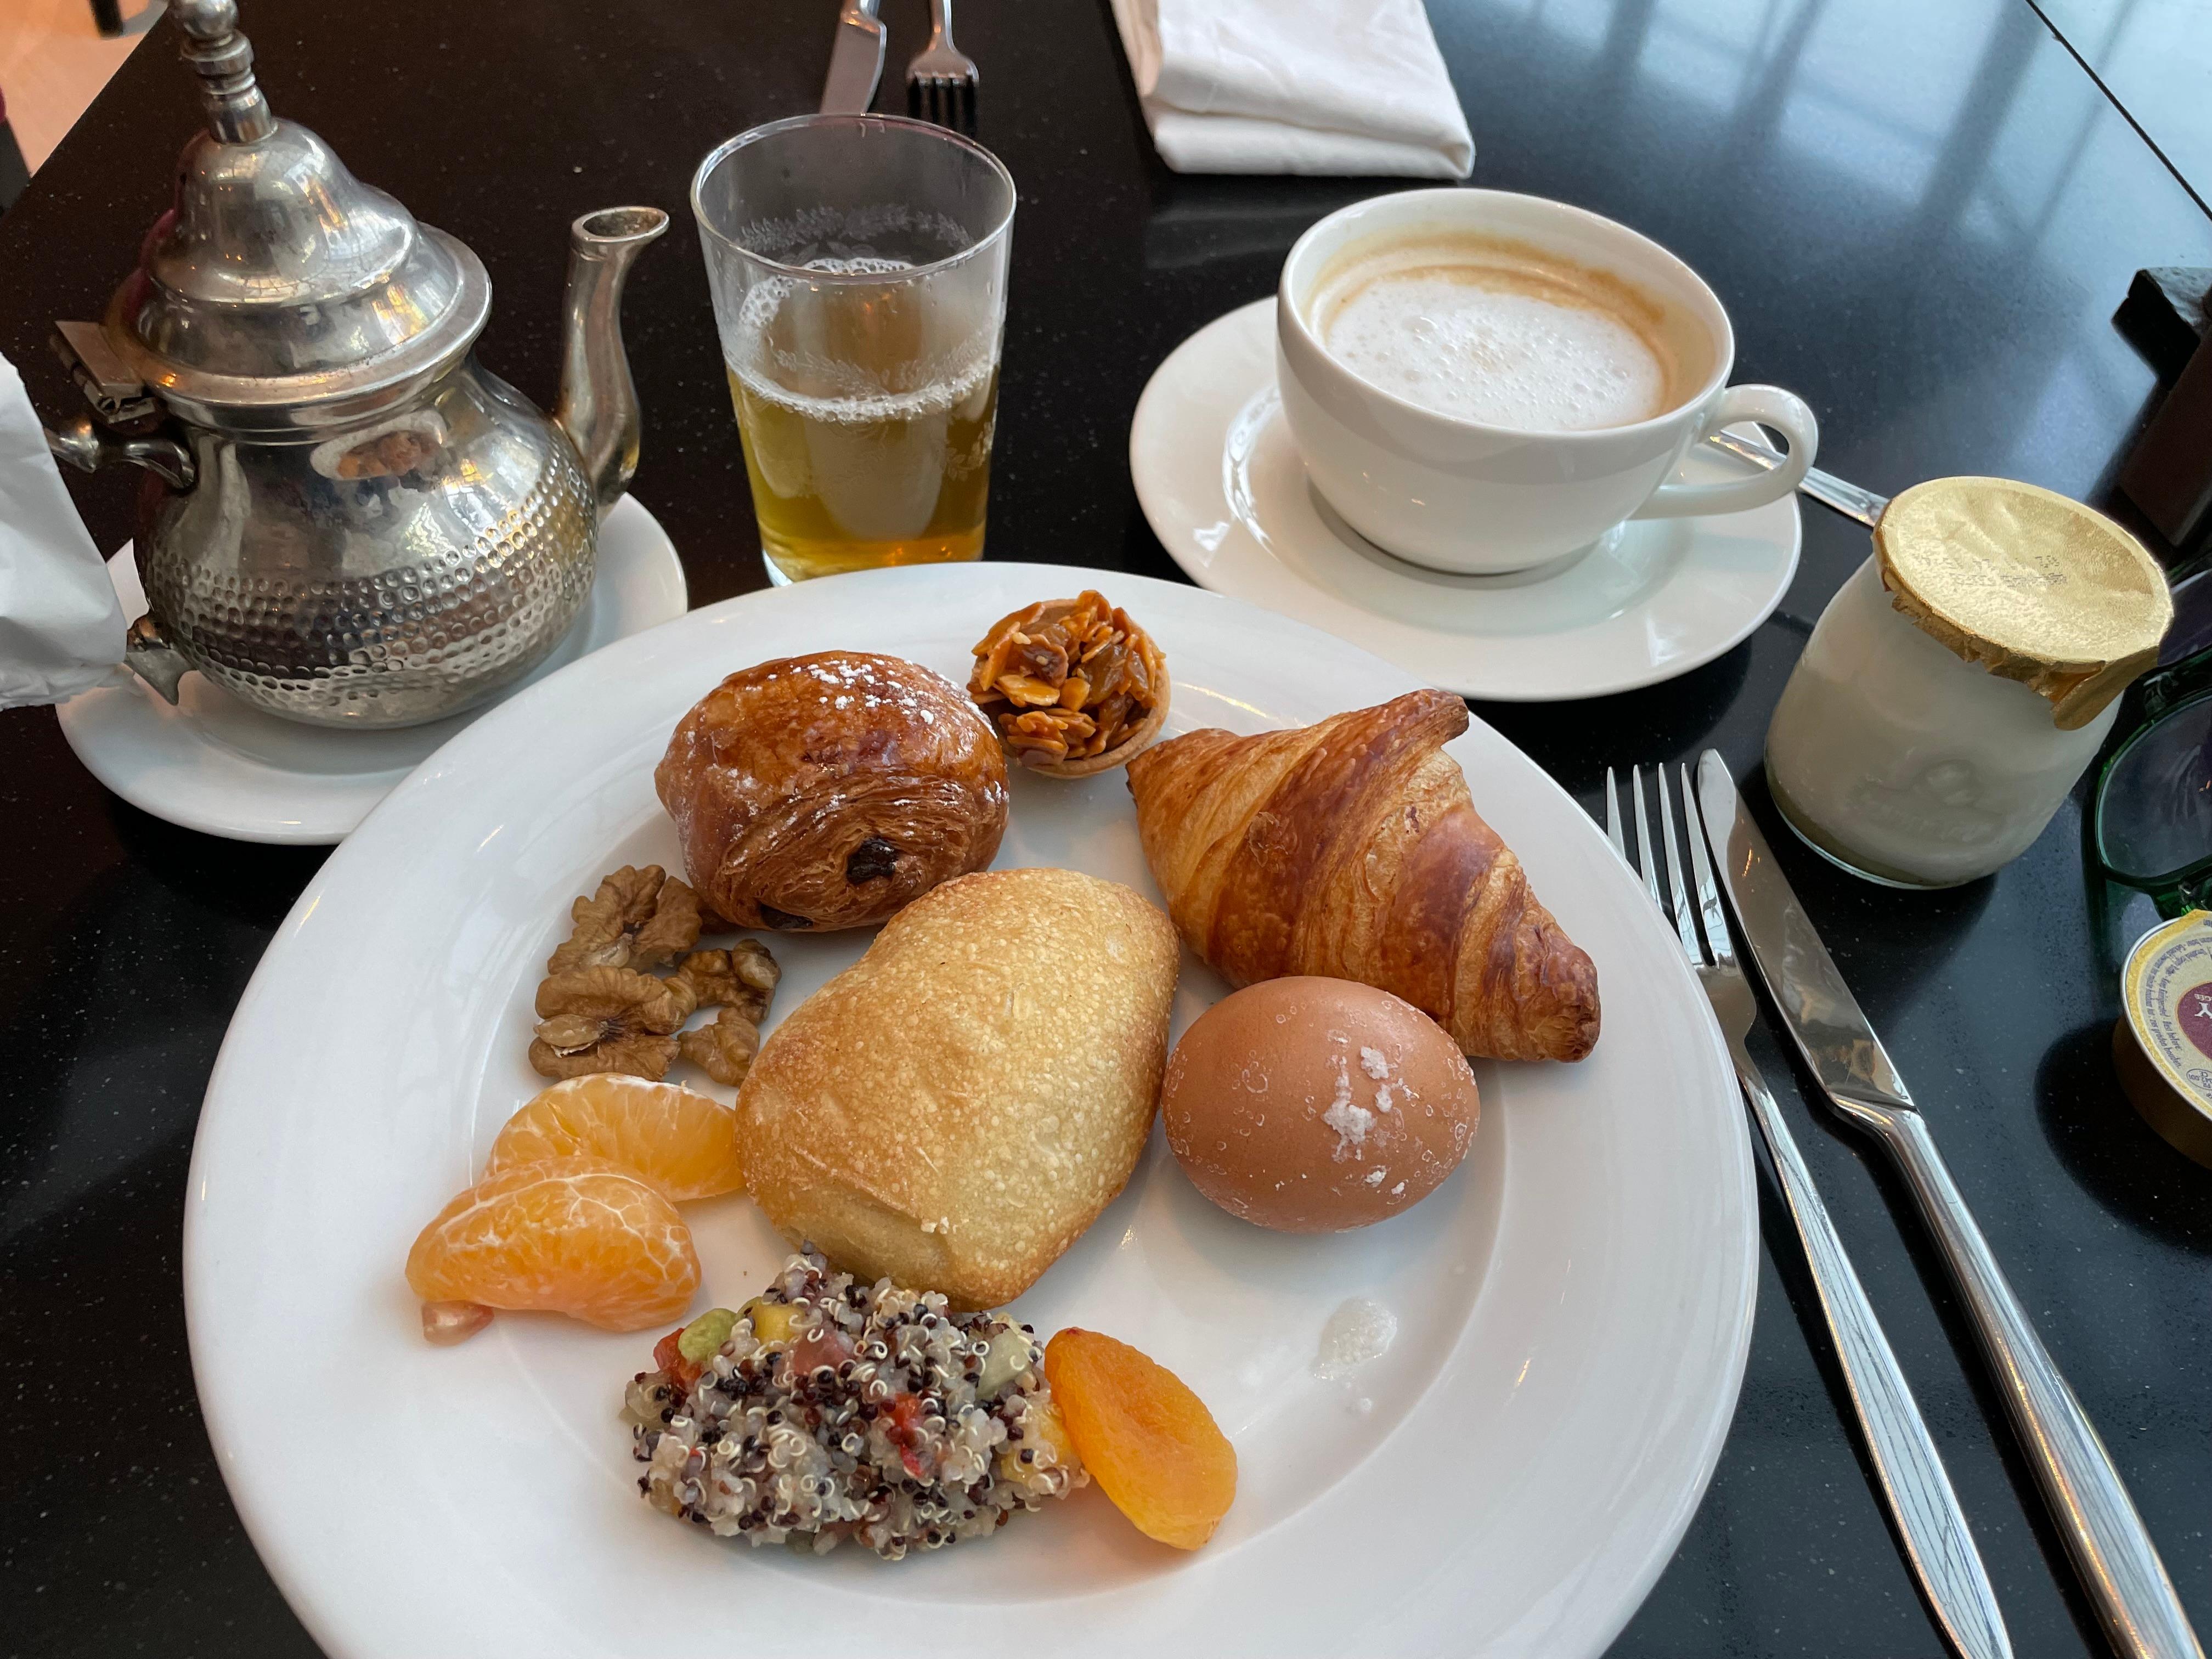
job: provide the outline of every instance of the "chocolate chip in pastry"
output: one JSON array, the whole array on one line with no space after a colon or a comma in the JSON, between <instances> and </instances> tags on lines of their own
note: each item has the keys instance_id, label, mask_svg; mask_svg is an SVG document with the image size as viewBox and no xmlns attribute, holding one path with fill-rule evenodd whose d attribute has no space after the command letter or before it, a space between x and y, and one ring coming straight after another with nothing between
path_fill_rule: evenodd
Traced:
<instances>
[{"instance_id":1,"label":"chocolate chip in pastry","mask_svg":"<svg viewBox=\"0 0 2212 1659\"><path fill-rule=\"evenodd\" d=\"M1007 816L1006 768L999 737L961 690L928 669L892 656L832 651L762 664L728 677L684 717L655 772L656 792L678 827L690 883L714 910L738 927L823 932L879 922L944 880L987 866L997 851Z\"/></svg>"}]
</instances>

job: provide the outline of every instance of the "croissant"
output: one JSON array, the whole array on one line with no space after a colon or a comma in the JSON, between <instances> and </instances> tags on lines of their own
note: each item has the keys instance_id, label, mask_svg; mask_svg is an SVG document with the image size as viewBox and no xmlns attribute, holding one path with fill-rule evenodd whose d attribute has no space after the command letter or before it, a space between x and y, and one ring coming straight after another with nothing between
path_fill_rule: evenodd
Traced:
<instances>
[{"instance_id":1,"label":"croissant","mask_svg":"<svg viewBox=\"0 0 2212 1659\"><path fill-rule=\"evenodd\" d=\"M1467 729L1469 716L1458 698L1426 690L1304 727L1241 738L1220 729L1196 730L1137 755L1127 769L1145 854L1183 941L1236 986L1297 974L1358 980L1396 994L1432 1016L1468 1054L1504 1059L1582 1059L1596 1042L1600 1021L1595 967L1534 895L1517 857L1474 811L1463 773L1442 745Z\"/></svg>"}]
</instances>

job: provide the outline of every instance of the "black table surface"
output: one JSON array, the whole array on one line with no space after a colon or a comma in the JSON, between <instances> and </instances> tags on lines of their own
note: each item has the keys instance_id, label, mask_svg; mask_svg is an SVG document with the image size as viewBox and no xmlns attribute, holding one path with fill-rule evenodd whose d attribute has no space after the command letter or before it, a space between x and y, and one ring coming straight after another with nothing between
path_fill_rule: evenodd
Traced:
<instances>
[{"instance_id":1,"label":"black table surface","mask_svg":"<svg viewBox=\"0 0 2212 1659\"><path fill-rule=\"evenodd\" d=\"M2156 388L2109 319L2137 266L2212 264L2212 224L2022 0L1431 0L1431 12L1480 146L1474 183L1557 196L1621 219L1668 244L1713 282L1736 319L1740 377L1790 386L1820 413L1826 466L1885 492L1940 473L2008 473L2100 502ZM0 714L0 1650L41 1655L312 1653L231 1507L196 1409L179 1291L179 1232L195 1116L217 1044L263 945L323 855L221 842L162 824L105 794L40 709ZM2211 1623L2212 1178L2150 1134L2117 1091L2106 1056L2118 949L2146 917L2104 902L2086 873L2075 806L1996 878L1930 896L1856 884L1778 836L1780 856L1900 1063L2022 1299L2103 1433L2187 1602ZM257 0L246 16L276 109L319 129L361 174L474 244L498 286L484 362L550 403L566 222L584 210L638 200L682 212L696 159L731 131L811 106L825 60L830 0L669 0L619 9L570 0ZM1128 420L1147 375L1196 326L1271 289L1282 254L1306 224L1384 182L1176 178L1150 152L1104 0L963 9L961 41L984 65L981 133L1020 183L989 555L1176 575L1138 509L1125 459ZM1757 1330L1731 1437L1680 1552L1613 1649L1619 1655L1937 1655L1942 1647L1888 1533L1790 1231L1767 1191ZM1868 1145L1784 1089L1789 1115L1942 1446L2022 1656L2104 1650L1940 1267ZM195 107L167 24L120 73L0 224L0 344L50 412L74 399L42 344L49 319L94 315L157 211ZM757 544L697 249L684 224L636 269L628 334L647 422L637 491L674 536L700 604L761 585ZM1595 702L1478 708L1589 803L1606 767L1720 748L1744 775L1812 620L1868 549L1863 531L1809 508L1801 568L1778 611L1744 646L1668 685ZM71 483L103 548L130 535L131 485L107 477ZM894 70L921 38L921 0L887 0Z\"/></svg>"}]
</instances>

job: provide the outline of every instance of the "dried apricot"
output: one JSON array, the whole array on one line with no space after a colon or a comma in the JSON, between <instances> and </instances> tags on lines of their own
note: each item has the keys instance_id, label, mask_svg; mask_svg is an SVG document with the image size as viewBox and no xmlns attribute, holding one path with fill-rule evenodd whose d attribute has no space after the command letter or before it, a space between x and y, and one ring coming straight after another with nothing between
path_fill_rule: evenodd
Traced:
<instances>
[{"instance_id":1,"label":"dried apricot","mask_svg":"<svg viewBox=\"0 0 2212 1659\"><path fill-rule=\"evenodd\" d=\"M678 1085L605 1072L569 1079L544 1089L510 1118L494 1143L486 1164L486 1174L520 1164L580 1155L602 1158L641 1176L677 1203L733 1192L742 1185L734 1111L717 1101Z\"/></svg>"},{"instance_id":2,"label":"dried apricot","mask_svg":"<svg viewBox=\"0 0 2212 1659\"><path fill-rule=\"evenodd\" d=\"M1234 1499L1237 1475L1236 1451L1201 1401L1172 1373L1130 1346L1097 1333L1069 1327L1053 1336L1046 1348L1044 1367L1053 1401L1083 1463L1119 1509L1146 1535L1181 1549L1196 1549L1211 1536Z\"/></svg>"},{"instance_id":3,"label":"dried apricot","mask_svg":"<svg viewBox=\"0 0 2212 1659\"><path fill-rule=\"evenodd\" d=\"M665 1195L628 1170L599 1158L575 1157L514 1165L496 1171L451 1201L416 1238L405 1264L408 1284L425 1303L475 1303L495 1309L559 1311L607 1330L628 1331L664 1323L684 1310L698 1288L702 1270L686 1224Z\"/></svg>"}]
</instances>

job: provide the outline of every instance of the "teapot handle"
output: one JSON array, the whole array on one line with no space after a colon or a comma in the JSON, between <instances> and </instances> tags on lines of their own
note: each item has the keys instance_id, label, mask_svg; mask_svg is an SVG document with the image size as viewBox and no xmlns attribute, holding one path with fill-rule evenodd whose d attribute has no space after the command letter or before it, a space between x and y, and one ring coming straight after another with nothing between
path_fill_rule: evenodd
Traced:
<instances>
[{"instance_id":1,"label":"teapot handle","mask_svg":"<svg viewBox=\"0 0 2212 1659\"><path fill-rule=\"evenodd\" d=\"M161 435L124 436L102 430L89 416L79 415L55 427L43 428L48 447L58 459L88 473L115 462L129 463L153 472L178 491L189 491L196 484L197 467L190 449L176 439Z\"/></svg>"},{"instance_id":2,"label":"teapot handle","mask_svg":"<svg viewBox=\"0 0 2212 1659\"><path fill-rule=\"evenodd\" d=\"M173 706L179 702L179 684L184 673L191 670L192 664L167 641L150 614L139 617L127 630L124 665Z\"/></svg>"}]
</instances>

